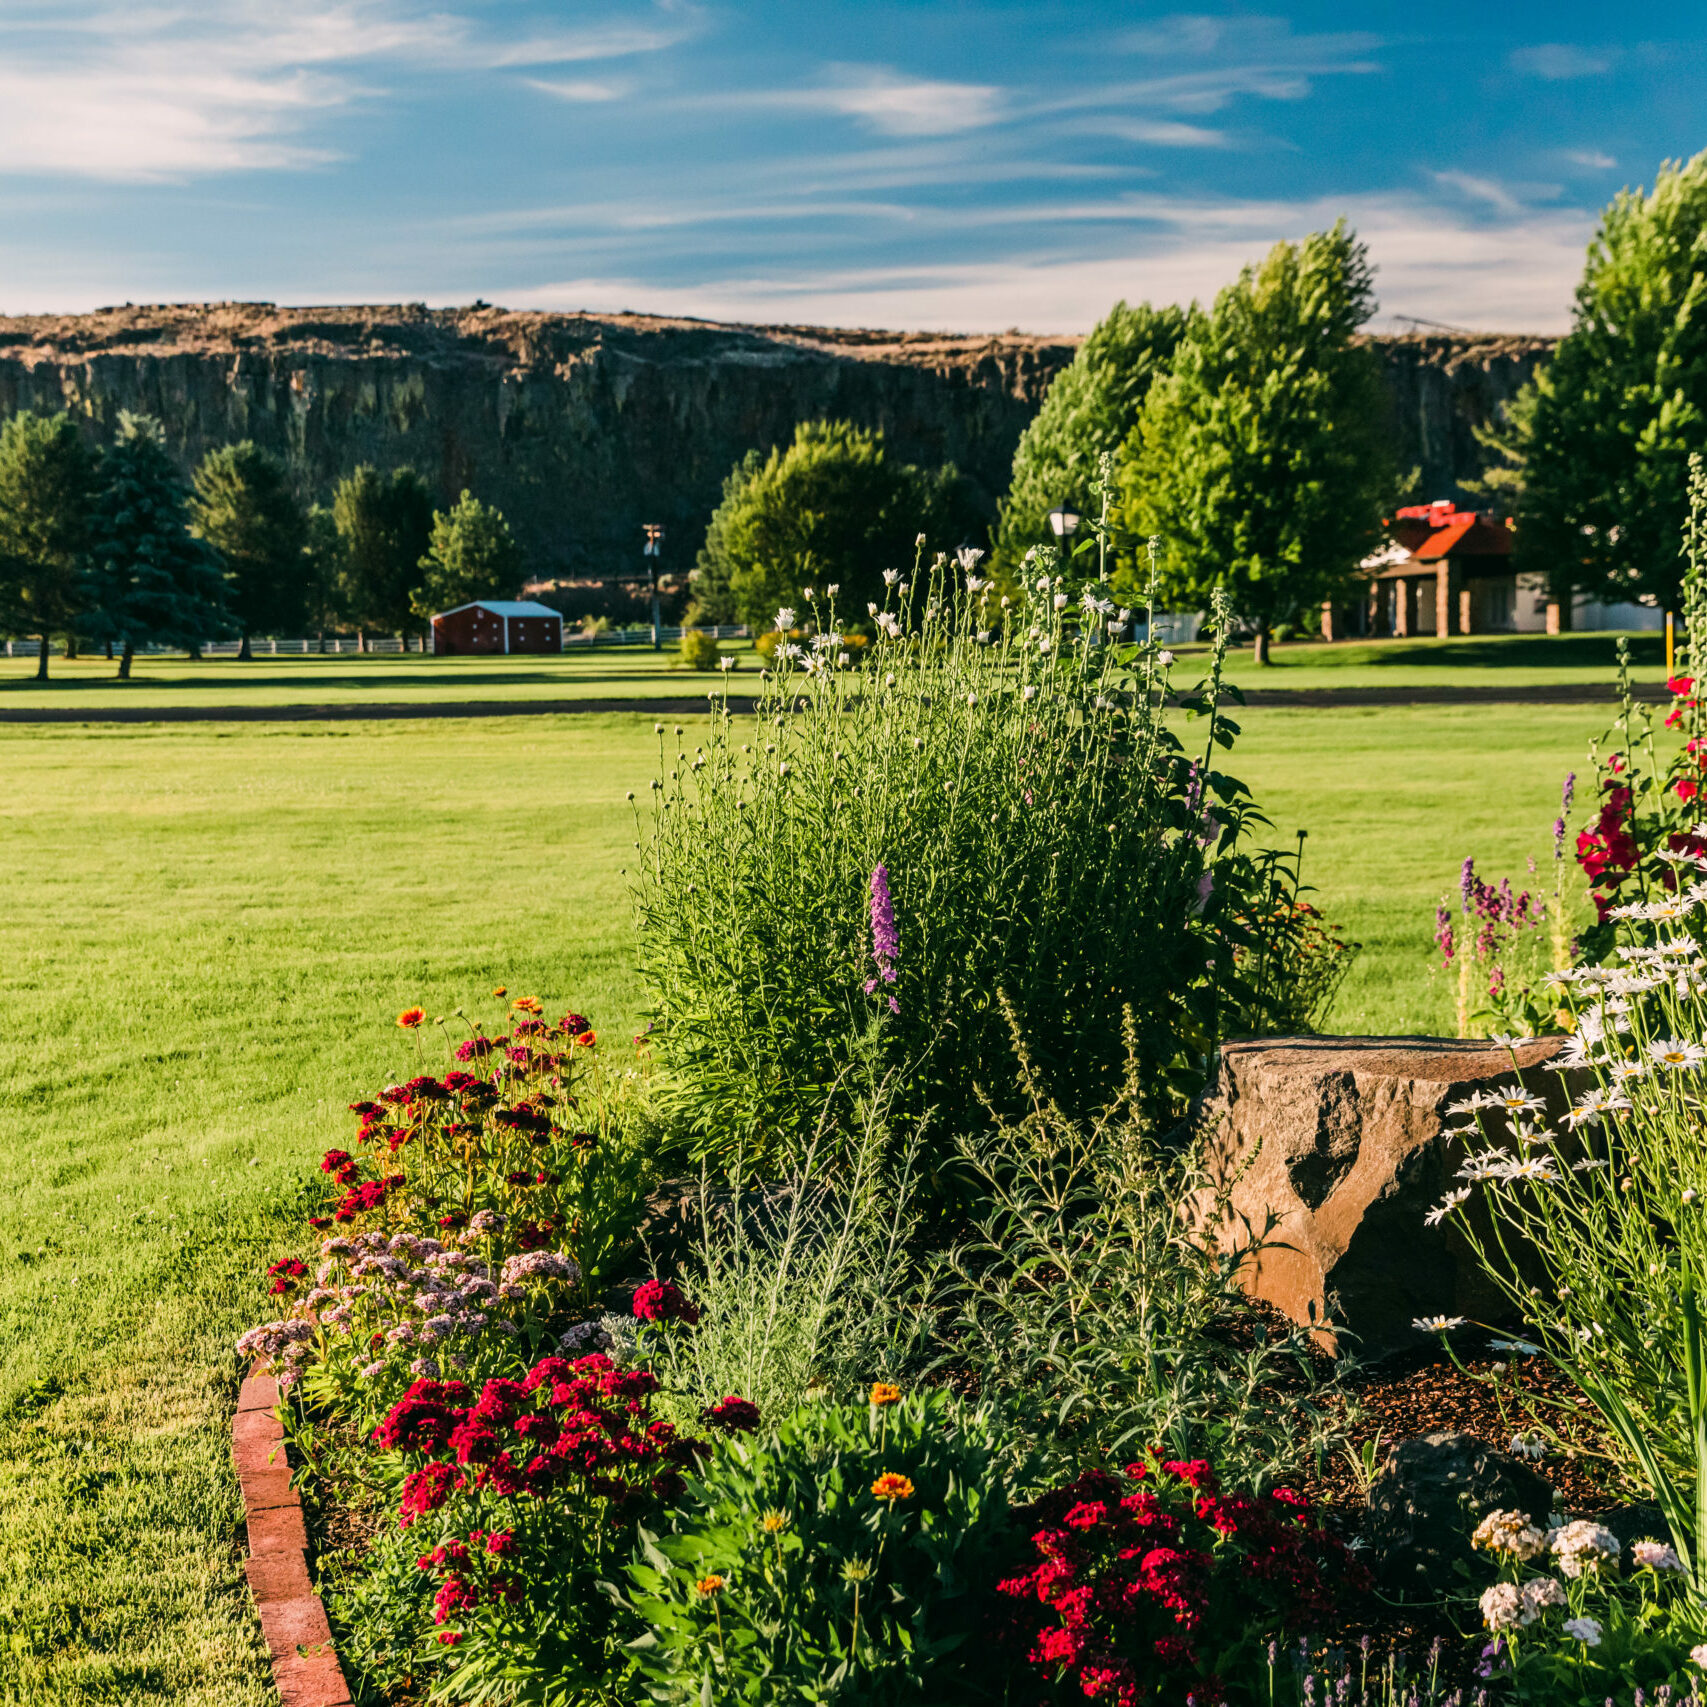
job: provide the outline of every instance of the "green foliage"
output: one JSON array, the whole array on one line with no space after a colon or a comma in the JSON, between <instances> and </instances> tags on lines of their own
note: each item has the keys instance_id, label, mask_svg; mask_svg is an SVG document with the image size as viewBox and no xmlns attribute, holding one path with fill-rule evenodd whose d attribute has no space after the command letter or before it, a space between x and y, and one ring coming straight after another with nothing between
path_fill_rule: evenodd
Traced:
<instances>
[{"instance_id":1,"label":"green foliage","mask_svg":"<svg viewBox=\"0 0 1707 1707\"><path fill-rule=\"evenodd\" d=\"M1105 644L1118 615L1107 598L1062 611L1046 575L996 637L988 582L938 565L926 587L900 583L867 667L840 669L836 606L815 606L812 649L781 645L752 716L736 716L718 701L703 743L661 751L657 806L638 884L641 970L655 994L665 1107L702 1154L759 1167L794 1158L856 1058L894 1085L894 1113L903 1130L931 1114L929 1172L948 1159L952 1133L983 1122L980 1093L1000 1095L1013 1070L998 991L1012 999L1027 1037L1083 1107L1101 1107L1119 1058L1122 1008L1132 1008L1152 1094L1194 1087L1236 979L1228 928L1244 876L1231 855L1254 812L1243 784L1209 766L1237 731L1206 695L1184 697L1208 725L1193 763L1163 710L1167 674L1155 653ZM884 867L900 941L891 984L873 955L873 875Z\"/></svg>"},{"instance_id":2,"label":"green foliage","mask_svg":"<svg viewBox=\"0 0 1707 1707\"><path fill-rule=\"evenodd\" d=\"M632 1605L651 1630L630 1646L654 1699L663 1702L833 1702L870 1707L907 1701L953 1704L1004 1698L1001 1659L981 1637L984 1600L1009 1553L1009 1505L1024 1489L1014 1453L989 1407L967 1405L940 1390L869 1405L811 1402L797 1409L773 1431L729 1440L701 1471L659 1535L647 1534L628 1574ZM905 1478L900 1498L879 1498L879 1477Z\"/></svg>"},{"instance_id":3,"label":"green foliage","mask_svg":"<svg viewBox=\"0 0 1707 1707\"><path fill-rule=\"evenodd\" d=\"M1219 294L1211 312L1192 311L1168 376L1151 389L1119 475L1125 523L1138 536L1160 536L1163 598L1177 607L1203 607L1215 587L1229 593L1236 614L1256 625L1263 659L1269 631L1342 587L1376 539L1382 507L1395 487L1376 357L1351 339L1375 307L1367 254L1343 222L1296 245L1282 242Z\"/></svg>"},{"instance_id":4,"label":"green foliage","mask_svg":"<svg viewBox=\"0 0 1707 1707\"><path fill-rule=\"evenodd\" d=\"M926 1318L908 1246L913 1227L910 1159L887 1160L884 1098L867 1099L856 1112L858 1133L845 1167L832 1177L816 1165L819 1146L814 1145L797 1174L786 1182L742 1192L701 1184L698 1245L684 1281L702 1316L694 1330L647 1339L654 1366L693 1414L732 1393L750 1399L767 1418L786 1414L825 1383L842 1391L874 1377L897 1378L923 1335Z\"/></svg>"},{"instance_id":5,"label":"green foliage","mask_svg":"<svg viewBox=\"0 0 1707 1707\"><path fill-rule=\"evenodd\" d=\"M953 466L929 472L890 459L882 435L839 421L801 422L788 448L774 448L766 459L751 451L726 479L723 498L709 525L694 579L697 622L742 621L756 630L767 626L778 606L801 602L806 587L841 586L843 611L859 612L882 596L881 571L911 561L919 535L945 545L956 544L971 525Z\"/></svg>"},{"instance_id":6,"label":"green foliage","mask_svg":"<svg viewBox=\"0 0 1707 1707\"><path fill-rule=\"evenodd\" d=\"M1002 1121L962 1145L986 1206L973 1237L951 1255L939 1296L948 1311L945 1336L955 1362L978 1370L981 1393L1006 1402L1033 1448L1059 1466L1120 1462L1157 1447L1168 1458L1209 1458L1228 1487L1259 1492L1303 1470L1334 1434L1334 1407L1319 1386L1306 1334L1270 1328L1253 1316L1239 1276L1273 1228L1238 1228L1240 1252L1202 1247L1192 1232L1229 1226L1231 1185L1207 1164L1203 1134L1184 1146L1158 1141L1142 1104L1137 1057L1129 1039L1126 1081L1110 1106L1089 1122L1067 1115L1047 1093L1036 1066L1016 1032L1028 1109L1018 1121Z\"/></svg>"},{"instance_id":7,"label":"green foliage","mask_svg":"<svg viewBox=\"0 0 1707 1707\"><path fill-rule=\"evenodd\" d=\"M717 670L722 654L714 635L706 630L689 628L683 631L677 660L682 668L695 671Z\"/></svg>"},{"instance_id":8,"label":"green foliage","mask_svg":"<svg viewBox=\"0 0 1707 1707\"><path fill-rule=\"evenodd\" d=\"M433 514L429 548L418 564L426 576L410 595L410 609L421 618L480 599L513 597L522 573L521 552L502 513L463 491L456 506Z\"/></svg>"},{"instance_id":9,"label":"green foliage","mask_svg":"<svg viewBox=\"0 0 1707 1707\"><path fill-rule=\"evenodd\" d=\"M1567 586L1595 597L1624 600L1645 593L1673 607L1683 566L1677 547L1687 507L1687 457L1707 436L1707 160L1706 151L1685 163L1663 165L1650 191L1625 190L1605 209L1577 291L1572 327L1553 360L1516 402L1504 439L1508 470L1521 483L1516 566L1547 573L1561 592Z\"/></svg>"},{"instance_id":10,"label":"green foliage","mask_svg":"<svg viewBox=\"0 0 1707 1707\"><path fill-rule=\"evenodd\" d=\"M0 620L14 633L36 633L44 639L38 674L46 676L47 639L53 634L68 631L75 620L90 518L98 483L95 459L68 414L43 416L24 410L0 425Z\"/></svg>"},{"instance_id":11,"label":"green foliage","mask_svg":"<svg viewBox=\"0 0 1707 1707\"><path fill-rule=\"evenodd\" d=\"M1154 381L1166 372L1187 321L1184 309L1119 302L1088 336L1069 365L1057 376L1015 451L1011 488L1002 506L993 560L999 571L1014 577L1028 548L1051 541L1046 513L1060 504L1085 515L1093 509L1092 486L1101 452L1118 452L1128 443Z\"/></svg>"},{"instance_id":12,"label":"green foliage","mask_svg":"<svg viewBox=\"0 0 1707 1707\"><path fill-rule=\"evenodd\" d=\"M307 520L283 465L269 452L249 440L210 451L195 472L191 514L197 534L216 552L223 568L232 618L246 643L251 633L292 633L305 616Z\"/></svg>"},{"instance_id":13,"label":"green foliage","mask_svg":"<svg viewBox=\"0 0 1707 1707\"><path fill-rule=\"evenodd\" d=\"M127 675L130 655L137 645L155 643L192 649L223 632L228 622L225 584L212 549L189 532L188 494L180 474L165 449L161 428L150 416L122 414L117 438L101 459L102 487L93 522L89 570L84 589L84 611L78 625L94 638L121 642L125 654L120 673Z\"/></svg>"},{"instance_id":14,"label":"green foliage","mask_svg":"<svg viewBox=\"0 0 1707 1707\"><path fill-rule=\"evenodd\" d=\"M365 463L338 484L331 511L338 538L338 603L346 619L362 629L403 630L411 619L410 589L416 584L421 560L432 542L434 510L430 491L420 475L406 466L383 476Z\"/></svg>"}]
</instances>

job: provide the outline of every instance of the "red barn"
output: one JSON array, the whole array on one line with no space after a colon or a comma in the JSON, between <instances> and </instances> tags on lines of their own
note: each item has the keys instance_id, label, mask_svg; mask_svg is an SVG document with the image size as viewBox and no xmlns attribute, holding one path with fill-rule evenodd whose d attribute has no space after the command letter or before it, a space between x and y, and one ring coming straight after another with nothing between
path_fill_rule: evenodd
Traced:
<instances>
[{"instance_id":1,"label":"red barn","mask_svg":"<svg viewBox=\"0 0 1707 1707\"><path fill-rule=\"evenodd\" d=\"M551 607L532 601L478 600L432 617L435 655L560 653L562 649L562 616Z\"/></svg>"}]
</instances>

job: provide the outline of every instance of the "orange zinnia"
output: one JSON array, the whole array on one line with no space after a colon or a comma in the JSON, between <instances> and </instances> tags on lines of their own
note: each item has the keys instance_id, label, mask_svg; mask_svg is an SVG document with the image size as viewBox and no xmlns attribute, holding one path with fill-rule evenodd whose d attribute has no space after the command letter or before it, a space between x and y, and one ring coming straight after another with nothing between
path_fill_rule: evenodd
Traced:
<instances>
[{"instance_id":1,"label":"orange zinnia","mask_svg":"<svg viewBox=\"0 0 1707 1707\"><path fill-rule=\"evenodd\" d=\"M537 997L525 996L516 999L511 1005L513 1011L536 1015L542 1013L542 1005Z\"/></svg>"},{"instance_id":2,"label":"orange zinnia","mask_svg":"<svg viewBox=\"0 0 1707 1707\"><path fill-rule=\"evenodd\" d=\"M911 1498L915 1491L914 1484L904 1475L886 1471L872 1483L872 1494L879 1500L890 1502Z\"/></svg>"},{"instance_id":3,"label":"orange zinnia","mask_svg":"<svg viewBox=\"0 0 1707 1707\"><path fill-rule=\"evenodd\" d=\"M417 1007L412 1007L404 1010L398 1015L396 1023L400 1028L413 1029L423 1024L427 1016L424 1009Z\"/></svg>"},{"instance_id":4,"label":"orange zinnia","mask_svg":"<svg viewBox=\"0 0 1707 1707\"><path fill-rule=\"evenodd\" d=\"M697 1590L702 1596L711 1597L721 1591L724 1586L724 1578L720 1575L713 1573L699 1580L696 1585Z\"/></svg>"},{"instance_id":5,"label":"orange zinnia","mask_svg":"<svg viewBox=\"0 0 1707 1707\"><path fill-rule=\"evenodd\" d=\"M901 1390L895 1385L880 1382L874 1384L870 1390L869 1401L873 1406L885 1406L898 1403L902 1400Z\"/></svg>"},{"instance_id":6,"label":"orange zinnia","mask_svg":"<svg viewBox=\"0 0 1707 1707\"><path fill-rule=\"evenodd\" d=\"M592 1049L596 1044L596 1034L590 1029L577 1034L573 1042L579 1047Z\"/></svg>"},{"instance_id":7,"label":"orange zinnia","mask_svg":"<svg viewBox=\"0 0 1707 1707\"><path fill-rule=\"evenodd\" d=\"M503 986L498 986L493 989L492 994L494 998L503 998L507 993L507 988Z\"/></svg>"}]
</instances>

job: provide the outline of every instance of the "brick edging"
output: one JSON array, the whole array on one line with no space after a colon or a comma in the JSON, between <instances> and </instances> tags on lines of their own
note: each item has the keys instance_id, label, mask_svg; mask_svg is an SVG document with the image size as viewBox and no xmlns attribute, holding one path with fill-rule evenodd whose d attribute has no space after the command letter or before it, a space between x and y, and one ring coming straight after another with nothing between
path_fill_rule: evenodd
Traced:
<instances>
[{"instance_id":1,"label":"brick edging","mask_svg":"<svg viewBox=\"0 0 1707 1707\"><path fill-rule=\"evenodd\" d=\"M307 1538L300 1500L283 1457L283 1428L274 1412L279 1398L276 1380L258 1371L243 1380L233 1422L233 1455L244 1502L248 1544L245 1572L259 1616L282 1707L351 1707L351 1694L335 1652L324 1607L307 1573Z\"/></svg>"}]
</instances>

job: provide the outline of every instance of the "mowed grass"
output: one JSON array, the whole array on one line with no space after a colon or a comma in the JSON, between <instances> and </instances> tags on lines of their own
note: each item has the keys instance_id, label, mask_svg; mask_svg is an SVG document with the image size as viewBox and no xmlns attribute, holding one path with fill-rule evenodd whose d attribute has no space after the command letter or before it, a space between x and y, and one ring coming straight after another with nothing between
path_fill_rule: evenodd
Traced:
<instances>
[{"instance_id":1,"label":"mowed grass","mask_svg":"<svg viewBox=\"0 0 1707 1707\"><path fill-rule=\"evenodd\" d=\"M722 685L722 671L698 672L680 668L679 648L672 643L656 653L648 645L587 648L549 656L438 657L416 654L257 657L248 663L225 657L196 661L180 656L138 657L129 681L115 680L116 664L98 655L50 659L50 681L44 686L35 680L36 659L0 657L0 710L67 708L94 714L129 708L391 704L594 699L701 698ZM737 661L731 692L755 681L759 655L741 642L725 641L722 650Z\"/></svg>"},{"instance_id":2,"label":"mowed grass","mask_svg":"<svg viewBox=\"0 0 1707 1707\"><path fill-rule=\"evenodd\" d=\"M658 749L649 717L547 716L512 720L0 730L0 1271L0 1702L136 1702L245 1707L270 1699L266 1665L241 1574L241 1515L227 1452L235 1334L266 1311L259 1270L303 1241L298 1186L326 1145L348 1138L346 1103L411 1068L415 1049L391 1020L416 1000L436 1014L485 1001L495 983L585 1010L620 1051L640 1010L622 869L633 853L632 787L645 800ZM1450 995L1428 976L1432 905L1468 852L1496 870L1543 852L1561 778L1605 720L1589 708L1251 710L1229 765L1256 789L1282 841L1309 827L1306 880L1366 948L1335 1019L1353 1031L1441 1030Z\"/></svg>"},{"instance_id":3,"label":"mowed grass","mask_svg":"<svg viewBox=\"0 0 1707 1707\"><path fill-rule=\"evenodd\" d=\"M35 660L0 658L0 710L67 709L98 715L121 709L410 704L596 699L700 698L721 684L721 674L683 670L674 644L656 653L644 645L589 649L548 657L437 658L419 655L259 657L245 664L230 658L145 657L136 659L131 680L118 682L113 663L100 656L50 660L51 679L45 688L34 680ZM1521 688L1570 684L1611 686L1616 678L1615 635L1531 635L1277 645L1271 667L1258 670L1247 647L1229 657L1229 677L1245 689L1289 690ZM1630 635L1635 680L1655 683L1664 677L1663 635ZM728 682L731 693L753 692L761 660L744 642L722 643L739 666ZM1202 647L1180 647L1182 682L1202 661Z\"/></svg>"}]
</instances>

